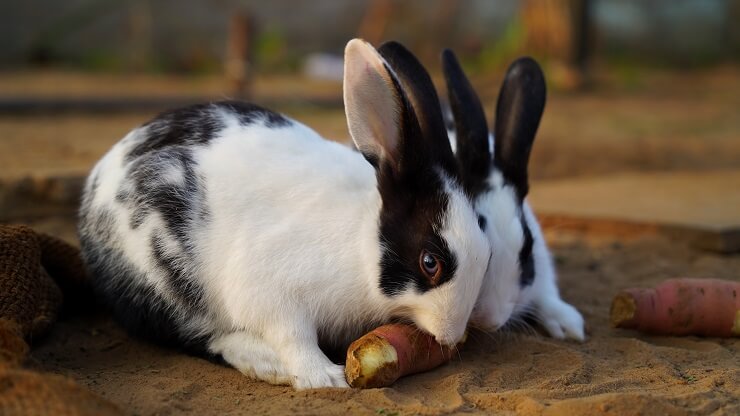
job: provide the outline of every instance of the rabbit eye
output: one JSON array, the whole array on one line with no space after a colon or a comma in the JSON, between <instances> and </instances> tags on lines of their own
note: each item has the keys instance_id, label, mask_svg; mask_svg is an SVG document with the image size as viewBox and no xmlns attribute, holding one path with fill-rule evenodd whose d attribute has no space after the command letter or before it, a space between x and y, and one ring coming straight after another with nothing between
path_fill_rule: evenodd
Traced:
<instances>
[{"instance_id":1,"label":"rabbit eye","mask_svg":"<svg viewBox=\"0 0 740 416\"><path fill-rule=\"evenodd\" d=\"M420 268L425 276L430 282L434 286L436 286L440 279L442 272L442 265L440 260L435 256L426 250L422 250L419 260Z\"/></svg>"},{"instance_id":2,"label":"rabbit eye","mask_svg":"<svg viewBox=\"0 0 740 416\"><path fill-rule=\"evenodd\" d=\"M485 231L487 222L485 217L482 215L478 215L478 222L479 228L483 231Z\"/></svg>"}]
</instances>

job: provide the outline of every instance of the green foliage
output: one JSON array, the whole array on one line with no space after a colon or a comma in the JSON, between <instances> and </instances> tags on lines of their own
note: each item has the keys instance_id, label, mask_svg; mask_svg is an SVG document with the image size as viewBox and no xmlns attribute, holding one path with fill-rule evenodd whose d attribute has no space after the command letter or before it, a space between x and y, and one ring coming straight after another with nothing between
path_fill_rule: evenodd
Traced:
<instances>
[{"instance_id":1,"label":"green foliage","mask_svg":"<svg viewBox=\"0 0 740 416\"><path fill-rule=\"evenodd\" d=\"M699 380L694 376L692 375L687 375L686 374L682 375L682 377L686 382L688 384L692 384L694 383Z\"/></svg>"},{"instance_id":2,"label":"green foliage","mask_svg":"<svg viewBox=\"0 0 740 416\"><path fill-rule=\"evenodd\" d=\"M522 20L519 16L512 19L506 27L502 35L496 40L491 42L487 42L479 55L471 64L475 70L486 71L504 67L510 62L512 58L518 55L522 50L526 34L525 28Z\"/></svg>"},{"instance_id":3,"label":"green foliage","mask_svg":"<svg viewBox=\"0 0 740 416\"><path fill-rule=\"evenodd\" d=\"M260 33L257 37L254 46L254 51L253 58L256 65L260 70L275 72L280 72L294 70L298 68L300 63L300 57L290 54L287 40L284 33L278 27L270 27Z\"/></svg>"},{"instance_id":4,"label":"green foliage","mask_svg":"<svg viewBox=\"0 0 740 416\"><path fill-rule=\"evenodd\" d=\"M639 64L638 60L622 55L614 55L608 61L608 65L615 77L615 80L619 86L628 90L639 90L643 85L641 74L641 70L645 68Z\"/></svg>"},{"instance_id":5,"label":"green foliage","mask_svg":"<svg viewBox=\"0 0 740 416\"><path fill-rule=\"evenodd\" d=\"M79 58L79 65L86 70L97 71L109 71L114 72L122 70L124 63L120 55L104 50L90 50L83 54Z\"/></svg>"}]
</instances>

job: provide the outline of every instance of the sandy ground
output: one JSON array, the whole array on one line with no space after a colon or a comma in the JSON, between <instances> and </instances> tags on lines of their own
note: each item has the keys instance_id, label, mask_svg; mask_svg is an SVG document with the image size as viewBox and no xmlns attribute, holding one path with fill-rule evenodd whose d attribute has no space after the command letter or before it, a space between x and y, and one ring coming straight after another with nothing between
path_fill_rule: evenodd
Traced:
<instances>
[{"instance_id":1,"label":"sandy ground","mask_svg":"<svg viewBox=\"0 0 740 416\"><path fill-rule=\"evenodd\" d=\"M669 277L692 276L738 279L740 256L723 256L691 249L682 243L654 236L615 236L549 229L547 233L559 269L562 295L584 314L590 334L585 344L552 340L531 327L493 335L474 331L454 361L432 372L402 379L390 388L367 390L324 389L301 392L248 379L236 370L129 338L115 323L105 316L72 318L59 323L48 337L34 346L31 363L39 369L67 375L117 404L129 414L153 415L188 414L445 414L449 413L547 415L641 414L683 415L688 414L734 415L740 413L740 339L684 338L648 336L608 327L608 311L612 295L622 287L650 285ZM33 222L34 227L74 240L73 224L64 220Z\"/></svg>"},{"instance_id":2,"label":"sandy ground","mask_svg":"<svg viewBox=\"0 0 740 416\"><path fill-rule=\"evenodd\" d=\"M363 391L330 389L297 392L289 388L250 380L233 369L131 339L106 316L70 318L57 324L49 336L34 343L31 365L39 369L67 375L119 405L129 414L152 415L191 414L373 414L377 415L456 414L590 415L597 414L691 414L740 415L740 339L680 338L646 336L608 327L608 311L611 298L622 287L650 285L669 277L690 276L740 279L740 255L720 255L689 248L684 242L651 235L636 235L616 229L605 235L551 227L546 230L560 272L562 296L582 311L589 327L589 339L583 344L551 340L532 329L494 334L472 333L456 360L432 372L403 379L390 388ZM667 170L700 171L740 167L740 77L735 67L699 74L639 78L634 86L616 90L606 87L584 95L552 94L531 159L534 179L621 172ZM149 118L149 113L100 116L75 115L30 117L0 116L0 177L84 173L107 148L133 126ZM0 78L0 93L40 95L56 87L59 94L81 91L56 75L22 78L30 87L18 87L18 78ZM341 111L302 109L291 114L331 138L346 139L346 127ZM76 242L72 218L47 218L31 223L35 228ZM205 81L206 87L185 87L187 93L218 91ZM111 85L100 89L107 94L127 87ZM182 85L176 82L160 93L167 94ZM131 86L147 90L150 80ZM100 91L94 85L83 93Z\"/></svg>"}]
</instances>

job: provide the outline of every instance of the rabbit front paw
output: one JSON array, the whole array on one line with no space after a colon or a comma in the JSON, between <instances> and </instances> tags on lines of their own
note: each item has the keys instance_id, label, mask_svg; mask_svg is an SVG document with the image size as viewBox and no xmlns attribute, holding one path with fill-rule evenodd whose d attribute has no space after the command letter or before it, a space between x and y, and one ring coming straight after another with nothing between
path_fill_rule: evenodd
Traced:
<instances>
[{"instance_id":1,"label":"rabbit front paw","mask_svg":"<svg viewBox=\"0 0 740 416\"><path fill-rule=\"evenodd\" d=\"M580 312L571 305L560 299L545 302L538 307L539 316L539 320L548 332L551 337L558 339L572 339L581 342L585 341L584 320Z\"/></svg>"},{"instance_id":2,"label":"rabbit front paw","mask_svg":"<svg viewBox=\"0 0 740 416\"><path fill-rule=\"evenodd\" d=\"M349 387L345 377L344 366L327 363L329 364L310 366L314 368L307 369L299 374L294 376L293 384L296 389L321 388L326 387L336 387L347 388Z\"/></svg>"}]
</instances>

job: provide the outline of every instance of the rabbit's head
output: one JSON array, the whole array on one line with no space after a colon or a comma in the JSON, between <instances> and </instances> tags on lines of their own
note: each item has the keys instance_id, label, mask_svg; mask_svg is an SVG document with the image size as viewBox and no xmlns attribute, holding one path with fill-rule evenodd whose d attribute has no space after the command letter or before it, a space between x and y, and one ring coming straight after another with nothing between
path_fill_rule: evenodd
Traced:
<instances>
[{"instance_id":1,"label":"rabbit's head","mask_svg":"<svg viewBox=\"0 0 740 416\"><path fill-rule=\"evenodd\" d=\"M478 223L478 217L462 185L459 170L448 140L436 92L427 72L413 55L397 42L386 43L377 50L363 40L353 40L347 45L345 53L344 98L350 133L358 149L375 169L382 204L379 219L379 242L381 250L377 288L393 315L411 320L443 344L452 345L462 338L471 312L476 302L490 255L490 247Z\"/></svg>"}]
</instances>

